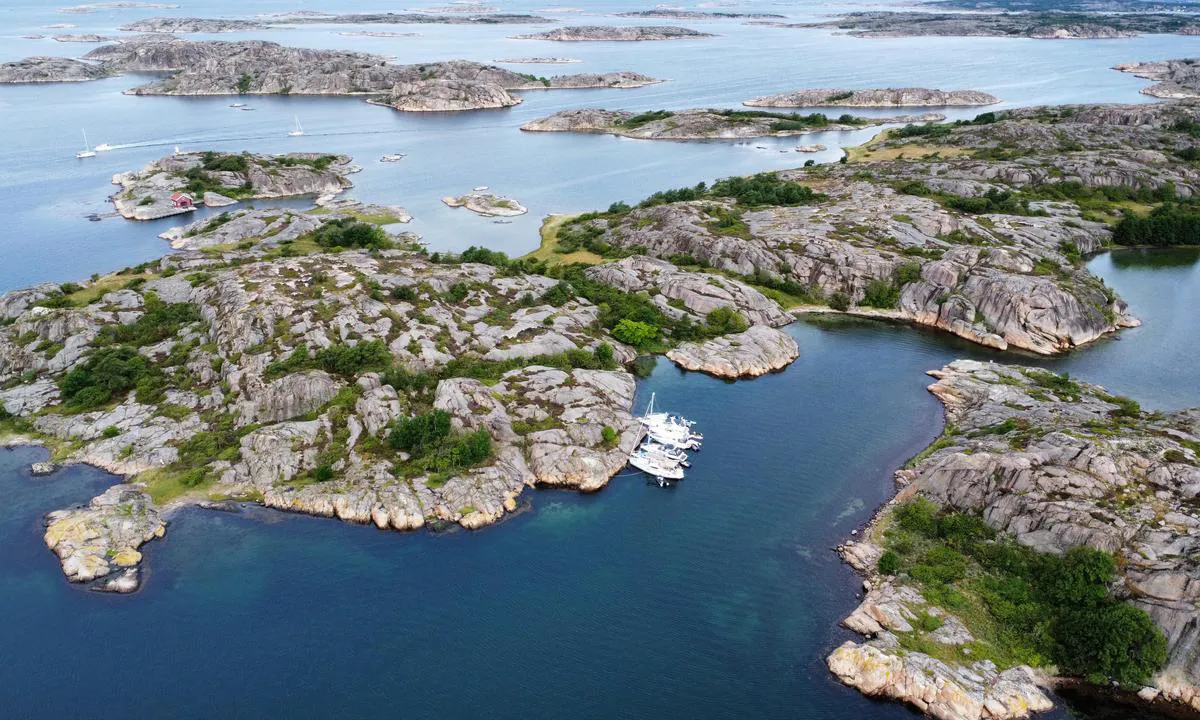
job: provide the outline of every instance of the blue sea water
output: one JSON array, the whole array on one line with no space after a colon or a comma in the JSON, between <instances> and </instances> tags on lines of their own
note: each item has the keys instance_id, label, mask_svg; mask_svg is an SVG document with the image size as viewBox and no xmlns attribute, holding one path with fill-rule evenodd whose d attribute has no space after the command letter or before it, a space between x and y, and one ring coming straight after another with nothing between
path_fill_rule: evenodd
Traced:
<instances>
[{"instance_id":1,"label":"blue sea water","mask_svg":"<svg viewBox=\"0 0 1200 720\"><path fill-rule=\"evenodd\" d=\"M89 593L67 583L40 538L44 513L90 499L114 478L77 466L37 479L25 470L39 449L0 451L0 599L0 717L358 717L381 714L426 717L615 717L908 718L910 709L866 699L830 678L823 655L851 635L836 624L852 608L859 581L830 550L892 493L891 471L941 432L942 417L925 372L961 356L1051 366L1163 409L1200 404L1200 368L1195 361L1200 268L1196 251L1104 254L1090 265L1125 297L1145 325L1058 360L995 353L934 332L876 322L796 323L801 358L783 373L727 384L662 362L638 390L699 421L708 440L686 482L667 491L623 475L601 493L529 492L519 515L484 531L400 534L250 508L237 513L191 510L172 518L166 539L146 545L145 589L127 598ZM167 252L157 234L173 223L87 222L85 214L108 211L109 176L141 165L175 147L280 152L292 149L351 153L364 165L353 192L364 200L405 205L434 250L480 244L517 254L535 247L539 220L546 213L590 209L715 177L798 165L806 156L777 152L797 142L652 143L593 136L524 134L517 128L528 120L577 105L638 109L733 106L752 96L815 85L968 87L995 93L1007 106L1067 102L1141 102L1144 81L1108 69L1115 63L1195 55L1200 39L1176 37L1066 42L941 38L861 40L818 31L687 21L720 37L686 42L562 44L507 40L526 26L305 27L220 38L262 37L293 45L348 48L392 54L401 62L568 54L583 64L513 67L538 73L634 69L671 81L639 90L530 92L516 109L446 116L403 114L339 98L251 98L252 112L229 109L230 98L141 98L121 95L138 77L50 87L0 87L0 259L0 290L116 269ZM30 33L115 32L120 24L151 14L236 16L296 9L293 2L207 2L176 9L63 14L50 3L24 1L0 6L0 61L36 54L83 54L89 46L20 39ZM438 201L481 183L518 198L532 211L511 225L495 225ZM806 3L748 3L737 6L810 19L846 6ZM581 13L552 14L565 23L624 22L602 14L647 5L588 2ZM89 161L74 160L80 129L119 148ZM806 138L829 145L824 162L874 131ZM303 8L335 11L402 10L383 3L334 3ZM338 30L416 31L418 37L377 39L340 36ZM285 137L295 114L306 126L303 139ZM508 11L536 11L542 4L503 2ZM409 153L400 164L374 162L391 151Z\"/></svg>"}]
</instances>

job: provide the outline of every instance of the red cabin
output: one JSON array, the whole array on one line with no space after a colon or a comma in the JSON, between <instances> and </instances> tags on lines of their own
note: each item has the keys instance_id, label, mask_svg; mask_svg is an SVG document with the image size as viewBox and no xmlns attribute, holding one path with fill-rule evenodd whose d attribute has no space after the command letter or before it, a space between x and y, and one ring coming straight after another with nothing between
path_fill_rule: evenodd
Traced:
<instances>
[{"instance_id":1,"label":"red cabin","mask_svg":"<svg viewBox=\"0 0 1200 720\"><path fill-rule=\"evenodd\" d=\"M171 196L171 200L175 208L194 208L194 202L191 196L185 193L179 192L174 192Z\"/></svg>"}]
</instances>

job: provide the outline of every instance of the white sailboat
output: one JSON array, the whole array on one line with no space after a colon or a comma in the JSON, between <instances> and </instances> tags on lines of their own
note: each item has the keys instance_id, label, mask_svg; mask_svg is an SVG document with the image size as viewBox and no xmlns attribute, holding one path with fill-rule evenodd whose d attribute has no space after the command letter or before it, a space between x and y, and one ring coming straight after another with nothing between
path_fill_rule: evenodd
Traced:
<instances>
[{"instance_id":1,"label":"white sailboat","mask_svg":"<svg viewBox=\"0 0 1200 720\"><path fill-rule=\"evenodd\" d=\"M677 464L641 449L633 451L629 459L629 464L638 469L657 478L676 480L684 479L684 470Z\"/></svg>"},{"instance_id":2,"label":"white sailboat","mask_svg":"<svg viewBox=\"0 0 1200 720\"><path fill-rule=\"evenodd\" d=\"M295 125L295 129L288 132L288 136L295 137L303 136L304 132L302 127L299 121L297 116L294 116Z\"/></svg>"},{"instance_id":3,"label":"white sailboat","mask_svg":"<svg viewBox=\"0 0 1200 720\"><path fill-rule=\"evenodd\" d=\"M694 432L692 428L694 424L683 418L664 412L654 412L654 405L655 396L653 392L645 414L638 419L645 427L650 438L658 443L688 449L699 449L704 436Z\"/></svg>"},{"instance_id":4,"label":"white sailboat","mask_svg":"<svg viewBox=\"0 0 1200 720\"><path fill-rule=\"evenodd\" d=\"M97 153L89 146L85 130L83 131L83 137L85 146L84 150L76 153L76 158L81 159L95 157Z\"/></svg>"}]
</instances>

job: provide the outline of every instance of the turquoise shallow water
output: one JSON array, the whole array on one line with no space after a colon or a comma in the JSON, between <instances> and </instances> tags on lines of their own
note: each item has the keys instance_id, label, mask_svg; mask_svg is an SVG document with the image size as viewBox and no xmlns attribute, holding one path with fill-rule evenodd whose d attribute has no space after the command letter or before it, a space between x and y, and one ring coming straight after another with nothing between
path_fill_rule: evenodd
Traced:
<instances>
[{"instance_id":1,"label":"turquoise shallow water","mask_svg":"<svg viewBox=\"0 0 1200 720\"><path fill-rule=\"evenodd\" d=\"M522 716L638 717L899 718L914 715L900 706L867 700L834 682L821 664L824 653L850 636L836 624L851 609L859 580L829 550L892 493L891 470L941 432L941 407L926 391L927 371L957 357L996 358L1000 355L928 331L862 321L830 327L799 323L790 327L803 352L785 372L734 384L680 371L665 361L639 387L639 404L653 391L664 405L698 420L708 439L685 483L668 492L626 475L595 496L542 490L525 495L525 512L481 532L396 534L332 521L251 509L239 514L188 511L172 520L166 539L146 545L147 584L135 597L90 594L66 583L40 539L42 513L93 496L111 479L87 468L68 468L47 479L30 478L23 469L40 450L0 451L0 547L0 589L7 615L0 627L0 701L13 718L68 715L85 703L94 717L321 717L400 712L421 717ZM1147 324L1123 338L1050 363L1161 408L1200 403L1195 364L1176 365L1196 336L1197 320L1188 310L1200 287L1196 252L1178 253L1170 264L1103 257L1092 262L1138 309Z\"/></svg>"}]
</instances>

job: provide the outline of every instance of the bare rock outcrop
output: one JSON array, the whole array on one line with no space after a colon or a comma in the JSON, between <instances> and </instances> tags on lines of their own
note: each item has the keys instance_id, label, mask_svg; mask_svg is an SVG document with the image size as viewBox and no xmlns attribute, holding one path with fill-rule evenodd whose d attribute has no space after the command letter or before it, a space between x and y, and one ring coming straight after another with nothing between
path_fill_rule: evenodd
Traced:
<instances>
[{"instance_id":1,"label":"bare rock outcrop","mask_svg":"<svg viewBox=\"0 0 1200 720\"><path fill-rule=\"evenodd\" d=\"M45 536L45 543L61 560L64 573L72 582L87 582L117 573L133 572L134 583L123 582L112 588L118 592L128 592L137 588L137 567L142 557L138 549L144 542L164 536L166 524L147 494L135 488L117 484L83 507L52 512L48 515Z\"/></svg>"},{"instance_id":2,"label":"bare rock outcrop","mask_svg":"<svg viewBox=\"0 0 1200 720\"><path fill-rule=\"evenodd\" d=\"M686 370L703 372L724 379L751 378L783 369L799 356L799 348L794 339L786 333L766 325L755 325L743 332L723 336L697 343L692 342L684 343L668 352L667 357Z\"/></svg>"}]
</instances>

